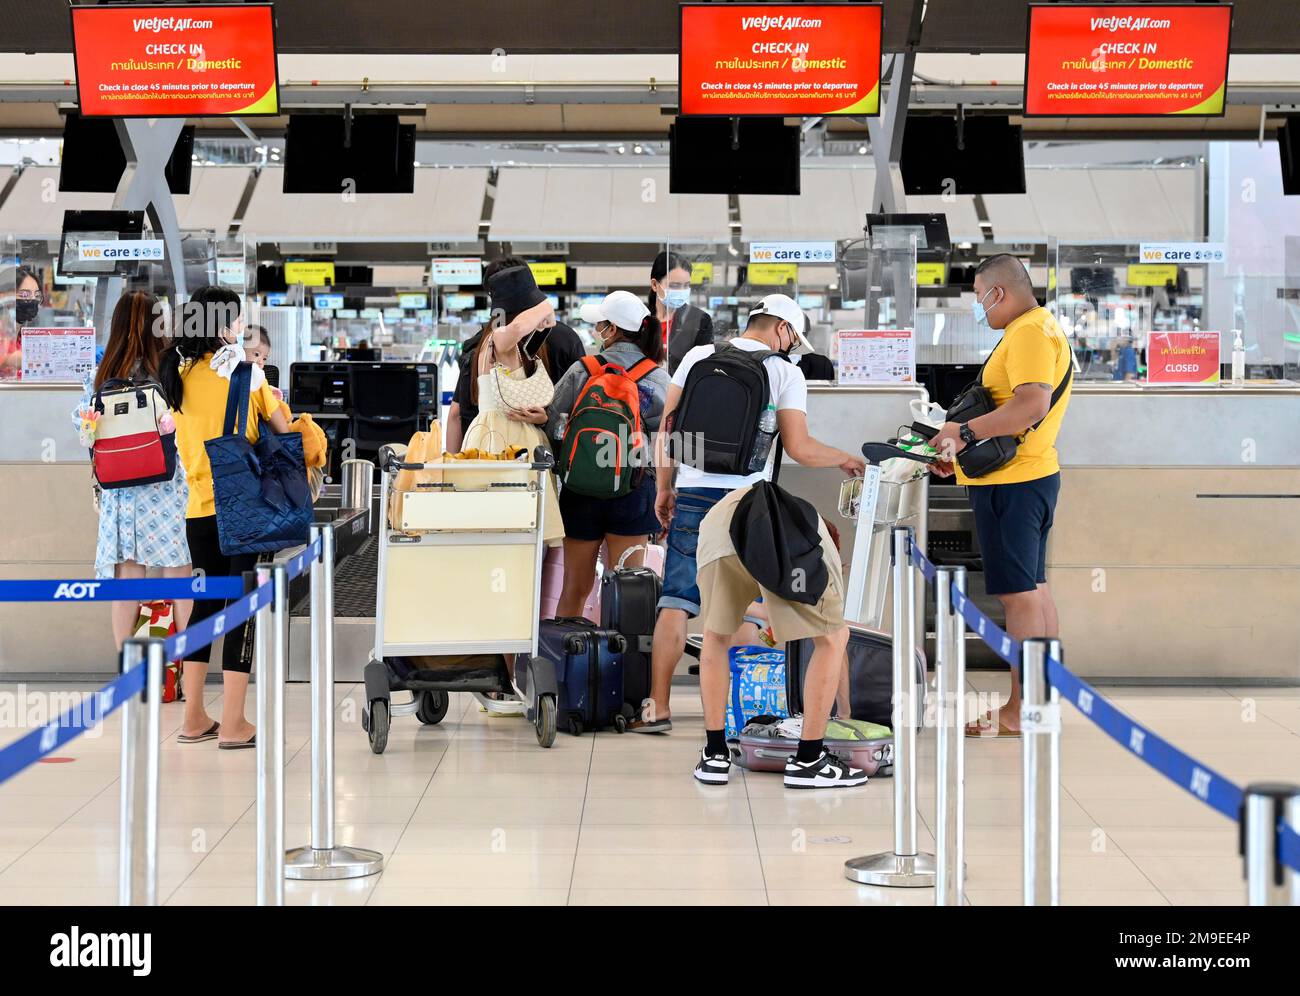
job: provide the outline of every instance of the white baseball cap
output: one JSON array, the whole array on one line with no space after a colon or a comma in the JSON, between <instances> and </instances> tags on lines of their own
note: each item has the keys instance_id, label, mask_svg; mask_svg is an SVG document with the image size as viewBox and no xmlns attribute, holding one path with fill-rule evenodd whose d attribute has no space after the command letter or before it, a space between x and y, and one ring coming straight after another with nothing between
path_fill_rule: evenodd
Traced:
<instances>
[{"instance_id":1,"label":"white baseball cap","mask_svg":"<svg viewBox=\"0 0 1300 996\"><path fill-rule=\"evenodd\" d=\"M646 303L637 296L626 290L619 290L610 293L599 303L584 304L581 309L581 319L592 326L604 320L622 330L634 333L640 329L644 320L650 313Z\"/></svg>"},{"instance_id":2,"label":"white baseball cap","mask_svg":"<svg viewBox=\"0 0 1300 996\"><path fill-rule=\"evenodd\" d=\"M770 294L761 299L758 306L749 312L749 319L759 315L772 315L790 324L796 334L798 342L790 351L795 355L814 352L814 348L805 335L808 325L806 315L793 299L783 294Z\"/></svg>"}]
</instances>

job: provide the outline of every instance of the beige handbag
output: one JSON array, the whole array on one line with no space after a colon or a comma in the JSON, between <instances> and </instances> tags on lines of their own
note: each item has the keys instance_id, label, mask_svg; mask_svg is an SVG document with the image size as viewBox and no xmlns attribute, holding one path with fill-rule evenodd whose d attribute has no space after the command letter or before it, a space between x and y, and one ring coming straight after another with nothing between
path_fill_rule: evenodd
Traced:
<instances>
[{"instance_id":1,"label":"beige handbag","mask_svg":"<svg viewBox=\"0 0 1300 996\"><path fill-rule=\"evenodd\" d=\"M489 346L493 379L497 390L506 407L516 412L521 412L530 407L546 407L554 400L554 385L546 371L545 366L538 360L533 374L523 379L519 379L512 376L501 377L501 367L498 361L494 340L489 336Z\"/></svg>"}]
</instances>

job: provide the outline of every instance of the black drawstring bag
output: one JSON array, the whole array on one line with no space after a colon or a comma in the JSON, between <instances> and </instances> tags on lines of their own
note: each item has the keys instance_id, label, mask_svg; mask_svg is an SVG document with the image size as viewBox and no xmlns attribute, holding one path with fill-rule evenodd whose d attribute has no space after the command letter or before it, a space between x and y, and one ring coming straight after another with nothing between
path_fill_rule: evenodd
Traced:
<instances>
[{"instance_id":1,"label":"black drawstring bag","mask_svg":"<svg viewBox=\"0 0 1300 996\"><path fill-rule=\"evenodd\" d=\"M823 558L818 512L811 504L790 494L774 484L765 481L754 484L746 495L739 500L730 527L730 535L740 562L762 588L786 600L812 605L819 601L829 581L828 571Z\"/></svg>"}]
</instances>

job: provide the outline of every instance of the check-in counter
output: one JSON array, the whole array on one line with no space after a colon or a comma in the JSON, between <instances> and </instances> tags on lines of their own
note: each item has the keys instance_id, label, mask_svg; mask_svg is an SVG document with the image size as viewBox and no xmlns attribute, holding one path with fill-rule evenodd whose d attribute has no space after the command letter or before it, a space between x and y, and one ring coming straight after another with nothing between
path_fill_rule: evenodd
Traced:
<instances>
[{"instance_id":1,"label":"check-in counter","mask_svg":"<svg viewBox=\"0 0 1300 996\"><path fill-rule=\"evenodd\" d=\"M1075 387L1057 444L1062 464L1062 485L1048 550L1048 577L1059 609L1063 647L1068 665L1080 674L1110 681L1300 683L1300 385L1290 384L1182 388L1080 384Z\"/></svg>"},{"instance_id":2,"label":"check-in counter","mask_svg":"<svg viewBox=\"0 0 1300 996\"><path fill-rule=\"evenodd\" d=\"M80 445L71 417L81 390L71 385L0 384L0 503L5 515L0 537L0 578L93 578L97 522L91 499L91 473L85 448ZM0 679L105 676L116 669L107 604L0 603ZM860 453L863 442L888 439L911 420L909 402L927 397L923 388L915 385L845 387L814 385L809 388L809 428L816 439L853 453ZM787 456L779 481L790 491L812 502L841 532L841 550L847 570L855 538L855 523L837 516L838 490L844 476L838 468L812 469L801 467ZM922 542L926 539L923 513L917 522ZM887 629L891 613L887 602L883 619Z\"/></svg>"},{"instance_id":3,"label":"check-in counter","mask_svg":"<svg viewBox=\"0 0 1300 996\"><path fill-rule=\"evenodd\" d=\"M81 396L80 386L0 383L0 579L93 578L98 519L92 504L92 477L86 449L81 445L71 416ZM102 676L113 674L117 668L107 603L0 603L0 681L16 678Z\"/></svg>"}]
</instances>

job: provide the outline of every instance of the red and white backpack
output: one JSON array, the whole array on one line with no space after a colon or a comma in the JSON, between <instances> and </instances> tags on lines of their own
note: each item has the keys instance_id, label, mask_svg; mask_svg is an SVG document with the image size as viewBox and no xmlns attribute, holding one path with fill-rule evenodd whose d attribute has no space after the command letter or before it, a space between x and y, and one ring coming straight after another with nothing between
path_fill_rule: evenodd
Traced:
<instances>
[{"instance_id":1,"label":"red and white backpack","mask_svg":"<svg viewBox=\"0 0 1300 996\"><path fill-rule=\"evenodd\" d=\"M94 395L92 407L96 415L92 459L95 476L101 488L108 489L130 487L167 481L173 478L176 465L175 430L171 424L170 409L160 385L150 380L135 381L116 379L106 382Z\"/></svg>"}]
</instances>

